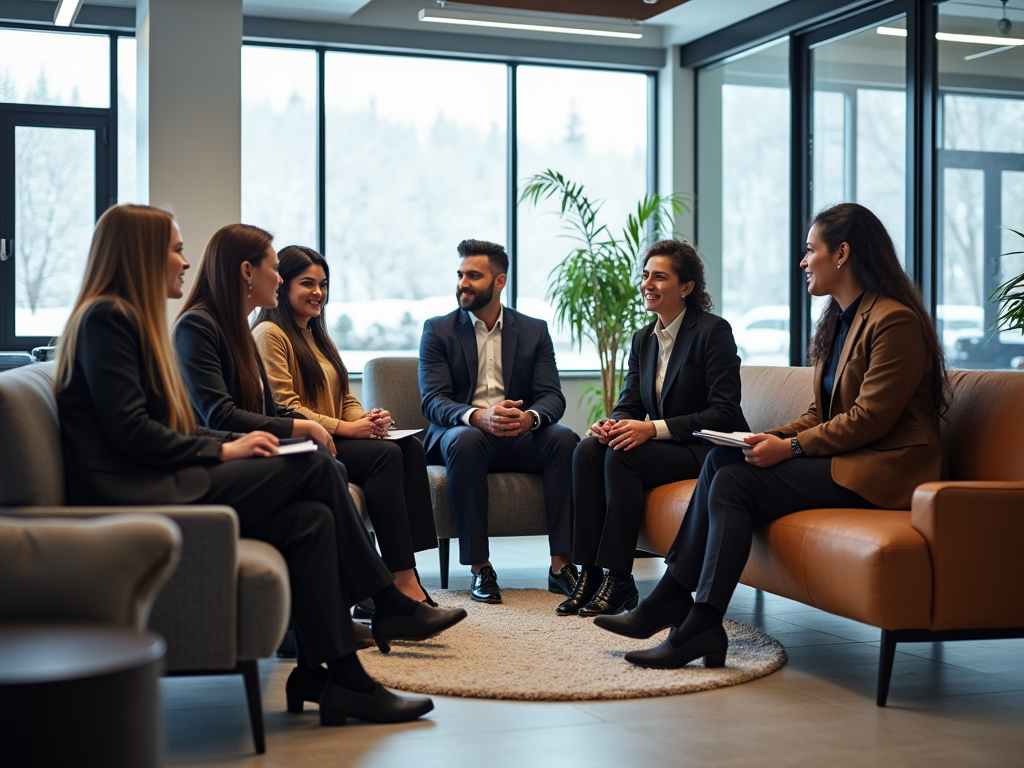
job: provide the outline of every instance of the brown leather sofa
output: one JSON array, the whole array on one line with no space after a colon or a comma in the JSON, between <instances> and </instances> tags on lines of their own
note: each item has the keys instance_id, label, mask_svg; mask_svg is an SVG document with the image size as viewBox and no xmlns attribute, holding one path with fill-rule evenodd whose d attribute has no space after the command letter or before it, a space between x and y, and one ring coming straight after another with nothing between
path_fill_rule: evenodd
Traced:
<instances>
[{"instance_id":1,"label":"brown leather sofa","mask_svg":"<svg viewBox=\"0 0 1024 768\"><path fill-rule=\"evenodd\" d=\"M1024 546L1024 392L1024 373L1009 371L951 371L951 404L941 430L948 467L948 480L923 484L915 490L911 510L813 509L788 515L756 530L752 551L742 577L744 584L882 629L877 704L885 706L897 642L909 642L1024 637L1024 571L1021 567L1021 551ZM811 400L812 368L743 367L743 410L752 431L769 430L803 414ZM679 528L696 481L689 480L649 490L637 548L665 555Z\"/></svg>"}]
</instances>

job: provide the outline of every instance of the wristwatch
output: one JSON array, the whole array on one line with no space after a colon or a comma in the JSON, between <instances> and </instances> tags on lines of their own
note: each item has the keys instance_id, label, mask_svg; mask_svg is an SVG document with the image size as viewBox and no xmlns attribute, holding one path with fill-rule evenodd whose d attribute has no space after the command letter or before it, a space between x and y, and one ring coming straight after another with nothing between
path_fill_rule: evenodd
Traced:
<instances>
[{"instance_id":1,"label":"wristwatch","mask_svg":"<svg viewBox=\"0 0 1024 768\"><path fill-rule=\"evenodd\" d=\"M531 410L527 411L531 416L532 420L532 424L529 430L536 430L540 425L540 418L538 414Z\"/></svg>"},{"instance_id":2,"label":"wristwatch","mask_svg":"<svg viewBox=\"0 0 1024 768\"><path fill-rule=\"evenodd\" d=\"M798 437L792 437L791 440L791 446L793 453L795 457L800 457L804 456L804 452L802 448L799 443Z\"/></svg>"}]
</instances>

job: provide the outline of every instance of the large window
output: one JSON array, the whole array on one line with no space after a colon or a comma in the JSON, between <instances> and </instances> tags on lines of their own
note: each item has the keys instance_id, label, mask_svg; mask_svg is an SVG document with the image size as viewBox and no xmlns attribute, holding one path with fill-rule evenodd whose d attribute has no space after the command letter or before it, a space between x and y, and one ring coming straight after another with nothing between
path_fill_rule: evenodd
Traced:
<instances>
[{"instance_id":1,"label":"large window","mask_svg":"<svg viewBox=\"0 0 1024 768\"><path fill-rule=\"evenodd\" d=\"M647 191L647 100L648 78L641 74L520 66L517 71L518 162L520 180L550 168L583 185L590 201L601 200L600 221L608 225L613 235L620 237L628 215ZM552 306L546 299L549 272L573 247L557 217L558 203L552 199L536 207L520 207L518 225L517 307L528 314L548 320L559 365L563 369L595 369L599 366L596 348L588 342L581 348L572 343L569 333L555 325Z\"/></svg>"},{"instance_id":2,"label":"large window","mask_svg":"<svg viewBox=\"0 0 1024 768\"><path fill-rule=\"evenodd\" d=\"M505 304L550 321L553 313L545 297L549 272L570 247L547 209L520 208L516 238L510 241L510 213L520 181L549 167L585 184L590 195L606 200L602 213L616 231L648 188L648 74L519 65L511 78L512 64L412 56L247 46L243 50L243 218L274 232L278 247L294 242L321 248L332 268L332 294L326 321L350 371L359 372L368 359L381 355L417 355L424 320L456 309L457 244L467 238L505 243L512 261L512 284L503 297ZM596 369L596 352L586 347L581 351L552 323L559 365L563 369ZM323 68L323 114L318 113L318 69ZM508 104L514 99L518 119L510 125ZM322 155L317 152L321 116L323 133ZM518 155L517 179L508 178Z\"/></svg>"},{"instance_id":3,"label":"large window","mask_svg":"<svg viewBox=\"0 0 1024 768\"><path fill-rule=\"evenodd\" d=\"M697 239L702 253L711 261L721 258L722 296L713 296L717 309L731 322L742 362L750 365L787 365L789 361L789 280L796 258L789 245L790 130L789 45L785 38L776 44L698 73L698 178L701 184L697 202Z\"/></svg>"},{"instance_id":4,"label":"large window","mask_svg":"<svg viewBox=\"0 0 1024 768\"><path fill-rule=\"evenodd\" d=\"M273 232L277 248L290 244L317 246L317 56L316 51L245 46L242 52L242 217L245 222L255 224Z\"/></svg>"},{"instance_id":5,"label":"large window","mask_svg":"<svg viewBox=\"0 0 1024 768\"><path fill-rule=\"evenodd\" d=\"M1004 48L991 42L975 42L972 38L999 37L990 13L959 3L940 7L940 32L969 36L958 40L940 40L938 47L940 100L938 167L938 253L939 267L937 321L951 366L974 368L1024 368L1024 337L1019 330L995 334L992 330L999 307L987 297L1004 281L1024 272L1024 257L1004 255L1024 249L1024 241L1006 228L1024 230L1024 46Z\"/></svg>"},{"instance_id":6,"label":"large window","mask_svg":"<svg viewBox=\"0 0 1024 768\"><path fill-rule=\"evenodd\" d=\"M326 254L332 269L331 331L350 370L361 370L365 361L382 353L416 355L424 319L454 310L458 243L467 237L504 243L507 231L506 178L507 71L505 65L436 59L328 52L326 62L327 139L326 144Z\"/></svg>"},{"instance_id":7,"label":"large window","mask_svg":"<svg viewBox=\"0 0 1024 768\"><path fill-rule=\"evenodd\" d=\"M109 35L0 28L0 157L4 158L0 178L0 290L0 348L26 349L60 335L79 287L95 220L116 193L110 172L109 137L113 131L111 103L111 39Z\"/></svg>"}]
</instances>

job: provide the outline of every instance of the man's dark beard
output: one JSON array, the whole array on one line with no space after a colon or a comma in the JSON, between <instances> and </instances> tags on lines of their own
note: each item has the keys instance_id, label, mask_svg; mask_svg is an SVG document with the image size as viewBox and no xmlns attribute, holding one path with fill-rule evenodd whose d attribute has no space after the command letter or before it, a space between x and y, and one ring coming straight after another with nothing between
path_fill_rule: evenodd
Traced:
<instances>
[{"instance_id":1,"label":"man's dark beard","mask_svg":"<svg viewBox=\"0 0 1024 768\"><path fill-rule=\"evenodd\" d=\"M461 292L457 291L457 299L461 308L468 312L474 312L490 303L492 299L494 290L494 279L486 289L476 292L476 294L469 306L464 306L462 302L462 296Z\"/></svg>"}]
</instances>

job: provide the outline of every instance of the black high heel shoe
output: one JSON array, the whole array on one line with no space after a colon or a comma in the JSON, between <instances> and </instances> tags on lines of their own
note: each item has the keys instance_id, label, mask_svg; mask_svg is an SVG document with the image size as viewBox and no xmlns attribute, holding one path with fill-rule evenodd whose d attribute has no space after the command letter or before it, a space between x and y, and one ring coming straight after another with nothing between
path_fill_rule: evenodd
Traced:
<instances>
[{"instance_id":1,"label":"black high heel shoe","mask_svg":"<svg viewBox=\"0 0 1024 768\"><path fill-rule=\"evenodd\" d=\"M625 660L638 666L649 668L674 669L680 668L703 656L705 668L719 668L725 665L728 646L728 637L723 625L719 625L695 636L678 647L671 645L672 635L656 647L648 650L627 652Z\"/></svg>"},{"instance_id":2,"label":"black high heel shoe","mask_svg":"<svg viewBox=\"0 0 1024 768\"><path fill-rule=\"evenodd\" d=\"M468 615L464 609L433 608L420 601L411 615L403 616L382 614L380 610L376 611L371 624L372 635L381 653L389 653L391 649L390 641L398 640L419 641L431 638L461 621Z\"/></svg>"},{"instance_id":3,"label":"black high heel shoe","mask_svg":"<svg viewBox=\"0 0 1024 768\"><path fill-rule=\"evenodd\" d=\"M390 692L378 682L371 694L362 694L330 683L324 687L319 699L321 726L340 726L345 724L348 717L353 717L373 722L388 723L398 723L417 719L433 709L433 701L427 697L402 697Z\"/></svg>"},{"instance_id":4,"label":"black high heel shoe","mask_svg":"<svg viewBox=\"0 0 1024 768\"><path fill-rule=\"evenodd\" d=\"M291 713L302 713L304 709L304 702L317 703L328 681L328 670L321 666L310 669L296 666L291 672L286 683L286 695L287 711Z\"/></svg>"},{"instance_id":5,"label":"black high heel shoe","mask_svg":"<svg viewBox=\"0 0 1024 768\"><path fill-rule=\"evenodd\" d=\"M636 639L647 639L666 628L674 628L680 626L685 619L693 605L692 601L679 600L662 606L648 614L644 614L640 605L632 610L614 615L599 615L594 618L594 625L616 634Z\"/></svg>"},{"instance_id":6,"label":"black high heel shoe","mask_svg":"<svg viewBox=\"0 0 1024 768\"><path fill-rule=\"evenodd\" d=\"M414 568L414 574L418 584L425 597L423 601L421 601L430 607L437 608L438 604L433 600L422 584L417 569Z\"/></svg>"}]
</instances>

